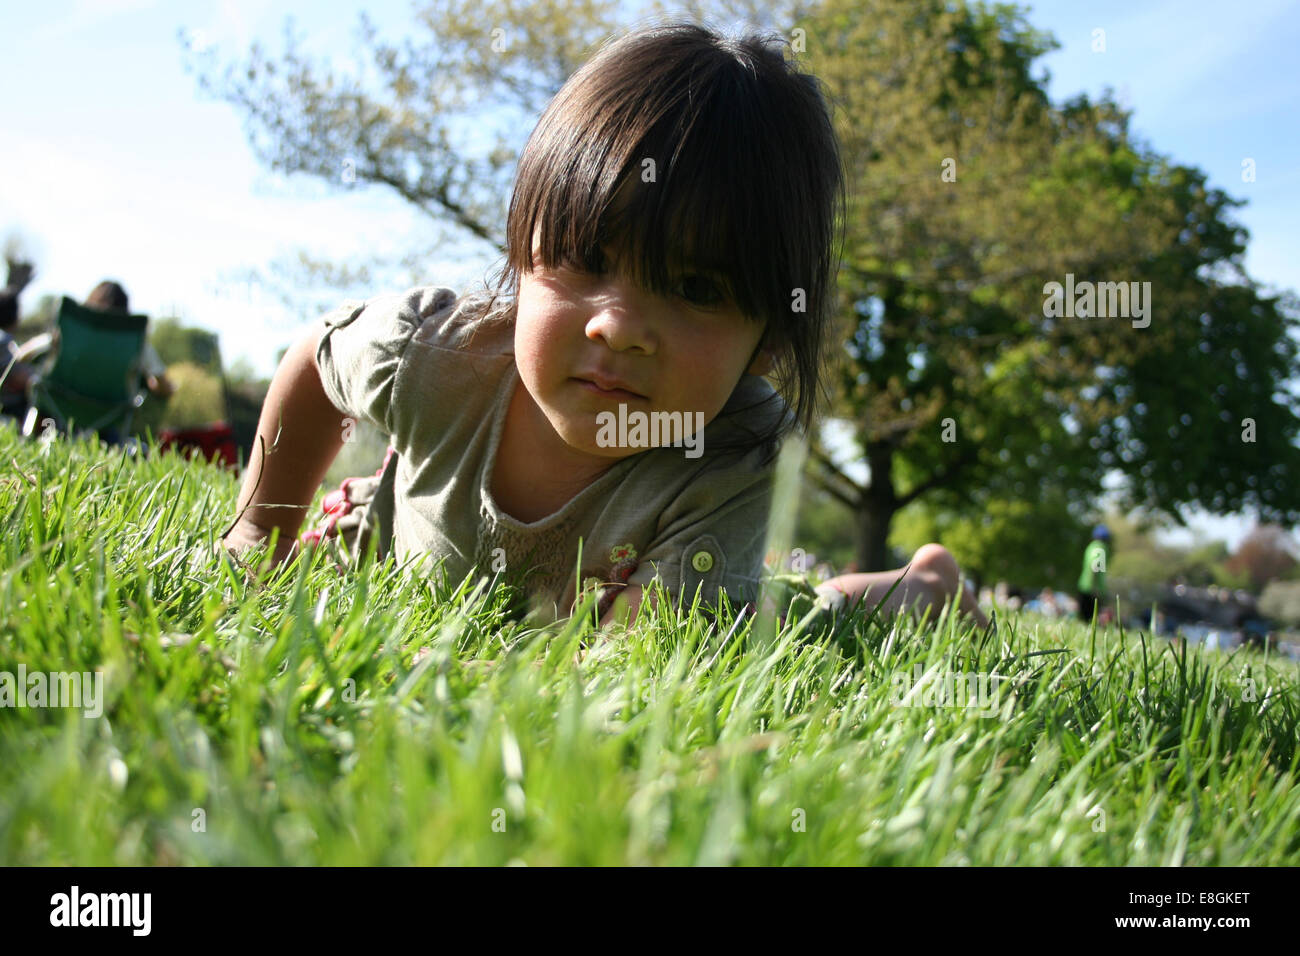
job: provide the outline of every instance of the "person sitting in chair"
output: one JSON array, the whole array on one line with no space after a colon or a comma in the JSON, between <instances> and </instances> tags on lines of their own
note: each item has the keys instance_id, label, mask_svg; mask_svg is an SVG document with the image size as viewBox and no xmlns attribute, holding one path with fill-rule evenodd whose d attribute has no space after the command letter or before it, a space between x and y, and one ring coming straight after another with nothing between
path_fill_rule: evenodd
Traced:
<instances>
[{"instance_id":1,"label":"person sitting in chair","mask_svg":"<svg viewBox=\"0 0 1300 956\"><path fill-rule=\"evenodd\" d=\"M144 339L146 317L130 315L126 291L116 282L105 280L93 289L83 305L65 296L57 319L49 332L25 343L23 357L39 353L53 358L50 368L38 379L40 392L47 392L52 384L56 395L62 392L69 401L81 404L82 431L96 431L103 442L110 445L138 443L126 436L131 416L130 410L139 407L145 389L163 399L170 397L176 390L155 350ZM115 327L119 317L130 339L101 354L98 350L87 352L84 344L78 348L62 341L71 331L63 329L65 313L87 317L74 321L74 328L81 329L87 320ZM96 376L101 372L109 376L96 389L114 392L126 387L133 396L116 413L109 407L123 399L105 394L98 398L76 397L82 387L77 380L67 381L67 374ZM59 409L59 400L52 395L37 399L41 414L49 413L49 421L62 431L67 413ZM32 407L24 423L24 434L34 434L38 410ZM72 347L67 365L81 365L81 373L69 373L64 362L64 346ZM118 374L122 375L114 386L111 379ZM89 319L97 313L101 319Z\"/></svg>"},{"instance_id":2,"label":"person sitting in chair","mask_svg":"<svg viewBox=\"0 0 1300 956\"><path fill-rule=\"evenodd\" d=\"M167 399L176 392L176 385L166 376L166 367L152 345L146 341L142 349L139 367L140 373L149 391L160 399ZM85 300L84 305L90 308L125 314L129 312L129 299L123 287L115 281L106 280L99 283Z\"/></svg>"}]
</instances>

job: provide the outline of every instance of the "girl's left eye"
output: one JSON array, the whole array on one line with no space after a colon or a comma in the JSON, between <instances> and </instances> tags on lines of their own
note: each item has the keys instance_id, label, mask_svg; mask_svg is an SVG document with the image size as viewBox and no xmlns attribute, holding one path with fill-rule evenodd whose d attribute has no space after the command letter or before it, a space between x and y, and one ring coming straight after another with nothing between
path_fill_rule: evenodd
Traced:
<instances>
[{"instance_id":1,"label":"girl's left eye","mask_svg":"<svg viewBox=\"0 0 1300 956\"><path fill-rule=\"evenodd\" d=\"M722 304L726 297L716 282L706 276L693 274L685 277L678 285L678 289L683 291L682 298L686 299L704 307L715 307Z\"/></svg>"}]
</instances>

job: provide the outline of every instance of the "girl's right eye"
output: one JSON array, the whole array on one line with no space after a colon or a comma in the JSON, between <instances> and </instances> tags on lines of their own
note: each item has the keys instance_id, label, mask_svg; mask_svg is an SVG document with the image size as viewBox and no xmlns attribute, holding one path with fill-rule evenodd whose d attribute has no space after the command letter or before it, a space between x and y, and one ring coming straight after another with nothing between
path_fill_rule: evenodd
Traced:
<instances>
[{"instance_id":1,"label":"girl's right eye","mask_svg":"<svg viewBox=\"0 0 1300 956\"><path fill-rule=\"evenodd\" d=\"M562 270L574 273L585 273L589 271L584 267L579 259L567 253L561 253L554 265L549 268L557 270ZM547 268L539 251L533 254L533 268L539 270Z\"/></svg>"}]
</instances>

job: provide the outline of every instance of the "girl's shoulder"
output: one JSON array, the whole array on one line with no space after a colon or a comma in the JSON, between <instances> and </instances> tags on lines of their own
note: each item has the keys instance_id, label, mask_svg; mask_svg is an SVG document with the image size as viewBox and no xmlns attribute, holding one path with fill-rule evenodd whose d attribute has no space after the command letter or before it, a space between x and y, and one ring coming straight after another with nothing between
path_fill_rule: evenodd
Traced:
<instances>
[{"instance_id":1,"label":"girl's shoulder","mask_svg":"<svg viewBox=\"0 0 1300 956\"><path fill-rule=\"evenodd\" d=\"M439 301L439 308L424 316L413 340L427 347L488 355L513 354L513 325L506 310L492 307L491 299L478 290L457 295L444 287L428 287L453 294Z\"/></svg>"}]
</instances>

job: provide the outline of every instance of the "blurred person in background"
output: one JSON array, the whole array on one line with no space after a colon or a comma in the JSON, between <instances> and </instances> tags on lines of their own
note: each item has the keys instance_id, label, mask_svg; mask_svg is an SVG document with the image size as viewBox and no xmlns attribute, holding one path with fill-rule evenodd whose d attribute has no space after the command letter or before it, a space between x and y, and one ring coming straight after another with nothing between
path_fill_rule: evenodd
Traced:
<instances>
[{"instance_id":1,"label":"blurred person in background","mask_svg":"<svg viewBox=\"0 0 1300 956\"><path fill-rule=\"evenodd\" d=\"M149 391L159 398L166 399L175 393L176 387L166 374L166 367L152 345L146 340L142 351L139 363L139 371ZM123 313L129 313L129 299L123 287L115 281L105 279L96 286L84 302L85 306L103 311Z\"/></svg>"},{"instance_id":2,"label":"blurred person in background","mask_svg":"<svg viewBox=\"0 0 1300 956\"><path fill-rule=\"evenodd\" d=\"M27 413L27 386L38 376L34 367L25 361L12 333L17 328L20 318L19 295L34 277L34 267L29 263L7 260L7 280L4 289L0 291L0 397L0 413L20 419Z\"/></svg>"},{"instance_id":3,"label":"blurred person in background","mask_svg":"<svg viewBox=\"0 0 1300 956\"><path fill-rule=\"evenodd\" d=\"M1091 622L1099 602L1103 601L1105 596L1105 580L1110 557L1111 539L1109 529L1104 525L1098 525L1093 529L1092 539L1085 549L1083 557L1083 566L1078 582L1078 615L1083 622Z\"/></svg>"}]
</instances>

